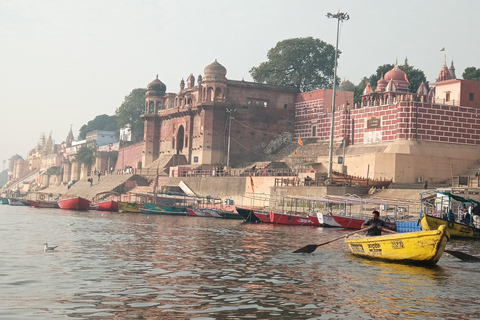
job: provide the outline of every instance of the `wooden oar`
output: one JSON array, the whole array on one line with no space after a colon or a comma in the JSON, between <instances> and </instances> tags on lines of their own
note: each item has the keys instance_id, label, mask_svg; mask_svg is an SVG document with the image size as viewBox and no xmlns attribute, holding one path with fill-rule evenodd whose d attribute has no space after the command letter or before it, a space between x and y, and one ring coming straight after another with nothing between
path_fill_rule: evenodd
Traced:
<instances>
[{"instance_id":1,"label":"wooden oar","mask_svg":"<svg viewBox=\"0 0 480 320\"><path fill-rule=\"evenodd\" d=\"M463 261L480 261L480 258L467 254L463 252L451 250L445 250L443 251Z\"/></svg>"},{"instance_id":2,"label":"wooden oar","mask_svg":"<svg viewBox=\"0 0 480 320\"><path fill-rule=\"evenodd\" d=\"M360 231L365 231L373 227L374 226L369 226L368 228L364 228L359 230L353 231L355 232L348 233L342 236L328 241L320 244L311 244L303 247L292 252L295 253L311 253L315 251L319 246L322 246L330 243L344 238L350 235L352 235L359 232Z\"/></svg>"}]
</instances>

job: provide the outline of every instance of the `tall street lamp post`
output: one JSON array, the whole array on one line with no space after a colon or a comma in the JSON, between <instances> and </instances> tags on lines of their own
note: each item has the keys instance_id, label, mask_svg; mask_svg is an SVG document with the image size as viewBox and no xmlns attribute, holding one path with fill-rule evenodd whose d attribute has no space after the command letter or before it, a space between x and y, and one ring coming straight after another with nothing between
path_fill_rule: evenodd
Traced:
<instances>
[{"instance_id":1,"label":"tall street lamp post","mask_svg":"<svg viewBox=\"0 0 480 320\"><path fill-rule=\"evenodd\" d=\"M339 29L340 22L349 20L349 15L346 13L339 12L336 14L327 13L326 17L337 19L337 33L335 50L334 75L333 93L332 110L331 129L330 136L329 161L329 166L328 177L331 184L332 181L332 172L333 150L334 129L335 113L336 87L337 62L338 51Z\"/></svg>"}]
</instances>

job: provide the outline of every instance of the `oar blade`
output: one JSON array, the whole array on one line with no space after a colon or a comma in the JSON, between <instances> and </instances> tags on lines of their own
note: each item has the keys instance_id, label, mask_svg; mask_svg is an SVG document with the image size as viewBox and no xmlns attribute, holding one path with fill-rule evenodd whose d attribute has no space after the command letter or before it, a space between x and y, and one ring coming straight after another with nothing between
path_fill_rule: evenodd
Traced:
<instances>
[{"instance_id":1,"label":"oar blade","mask_svg":"<svg viewBox=\"0 0 480 320\"><path fill-rule=\"evenodd\" d=\"M312 245L308 245L294 251L292 252L295 253L311 253L315 251L317 249L318 245L316 245L310 244Z\"/></svg>"},{"instance_id":2,"label":"oar blade","mask_svg":"<svg viewBox=\"0 0 480 320\"><path fill-rule=\"evenodd\" d=\"M445 252L461 260L466 261L480 261L480 258L467 254L463 252L451 250L445 250Z\"/></svg>"}]
</instances>

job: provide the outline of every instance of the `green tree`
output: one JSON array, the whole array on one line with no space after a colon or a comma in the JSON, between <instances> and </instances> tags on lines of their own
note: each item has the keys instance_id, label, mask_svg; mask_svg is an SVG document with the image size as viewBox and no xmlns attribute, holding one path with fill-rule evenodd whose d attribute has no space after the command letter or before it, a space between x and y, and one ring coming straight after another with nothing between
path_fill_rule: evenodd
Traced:
<instances>
[{"instance_id":1,"label":"green tree","mask_svg":"<svg viewBox=\"0 0 480 320\"><path fill-rule=\"evenodd\" d=\"M354 92L356 87L351 81L347 80L343 82L338 86L338 88L339 90L346 91Z\"/></svg>"},{"instance_id":2,"label":"green tree","mask_svg":"<svg viewBox=\"0 0 480 320\"><path fill-rule=\"evenodd\" d=\"M86 166L87 167L91 167L91 166L95 161L95 157L94 153L95 153L93 149L84 145L82 146L81 146L77 153L74 157L77 162Z\"/></svg>"},{"instance_id":3,"label":"green tree","mask_svg":"<svg viewBox=\"0 0 480 320\"><path fill-rule=\"evenodd\" d=\"M463 79L466 80L480 81L480 68L471 67L467 67L464 71L462 75Z\"/></svg>"},{"instance_id":4,"label":"green tree","mask_svg":"<svg viewBox=\"0 0 480 320\"><path fill-rule=\"evenodd\" d=\"M82 126L79 131L79 139L82 140L86 138L86 133L97 130L110 131L117 131L117 118L115 115L109 116L105 114L97 116L92 120Z\"/></svg>"},{"instance_id":5,"label":"green tree","mask_svg":"<svg viewBox=\"0 0 480 320\"><path fill-rule=\"evenodd\" d=\"M359 83L355 88L354 95L354 103L360 103L361 101L361 97L366 86L369 81L370 80L366 77L363 77Z\"/></svg>"},{"instance_id":6,"label":"green tree","mask_svg":"<svg viewBox=\"0 0 480 320\"><path fill-rule=\"evenodd\" d=\"M130 94L126 96L124 101L118 109L117 107L116 114L119 128L125 127L129 123L132 131L132 142L138 142L143 140L144 132L144 122L140 116L144 114L145 106L145 95L147 90L143 88L138 88L133 90Z\"/></svg>"},{"instance_id":7,"label":"green tree","mask_svg":"<svg viewBox=\"0 0 480 320\"><path fill-rule=\"evenodd\" d=\"M267 54L268 61L262 63L257 67L252 67L250 73L254 80L260 83L265 83L273 85L290 85L294 86L300 91L304 92L324 88L331 88L333 84L334 68L335 48L331 45L324 42L319 39L315 39L311 37L289 39L278 42L275 47L269 50ZM338 55L341 55L339 50Z\"/></svg>"}]
</instances>

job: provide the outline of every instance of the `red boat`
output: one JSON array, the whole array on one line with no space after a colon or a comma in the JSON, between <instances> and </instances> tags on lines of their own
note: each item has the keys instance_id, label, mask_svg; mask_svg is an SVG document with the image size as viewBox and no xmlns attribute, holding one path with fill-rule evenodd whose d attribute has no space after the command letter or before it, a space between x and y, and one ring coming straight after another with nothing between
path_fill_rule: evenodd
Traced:
<instances>
[{"instance_id":1,"label":"red boat","mask_svg":"<svg viewBox=\"0 0 480 320\"><path fill-rule=\"evenodd\" d=\"M58 201L58 204L61 209L76 210L88 210L90 207L90 201L86 199L79 197L75 197L77 198L71 198L63 200Z\"/></svg>"},{"instance_id":2,"label":"red boat","mask_svg":"<svg viewBox=\"0 0 480 320\"><path fill-rule=\"evenodd\" d=\"M187 208L187 210L190 216L203 217L210 217L212 216L208 213L202 210L198 209L193 209Z\"/></svg>"},{"instance_id":3,"label":"red boat","mask_svg":"<svg viewBox=\"0 0 480 320\"><path fill-rule=\"evenodd\" d=\"M38 201L32 200L27 200L28 203L32 206L38 208L59 208L59 206L57 202Z\"/></svg>"},{"instance_id":4,"label":"red boat","mask_svg":"<svg viewBox=\"0 0 480 320\"><path fill-rule=\"evenodd\" d=\"M277 224L290 225L300 225L317 226L321 226L321 224L316 217L310 216L304 217L306 216L300 216L292 215L281 213L276 213L272 211L268 213L258 212L260 211L254 211L255 216L257 216L262 222L267 223Z\"/></svg>"},{"instance_id":5,"label":"red boat","mask_svg":"<svg viewBox=\"0 0 480 320\"><path fill-rule=\"evenodd\" d=\"M119 203L113 200L107 200L109 201L104 201L91 206L90 209L95 210L103 211L118 212L119 208Z\"/></svg>"},{"instance_id":6,"label":"red boat","mask_svg":"<svg viewBox=\"0 0 480 320\"><path fill-rule=\"evenodd\" d=\"M333 215L331 212L330 214L336 222L344 228L349 229L361 229L362 224L366 221L366 219L360 218L350 217L337 215ZM396 223L394 222L387 222L386 220L386 227L391 230L396 231Z\"/></svg>"}]
</instances>

